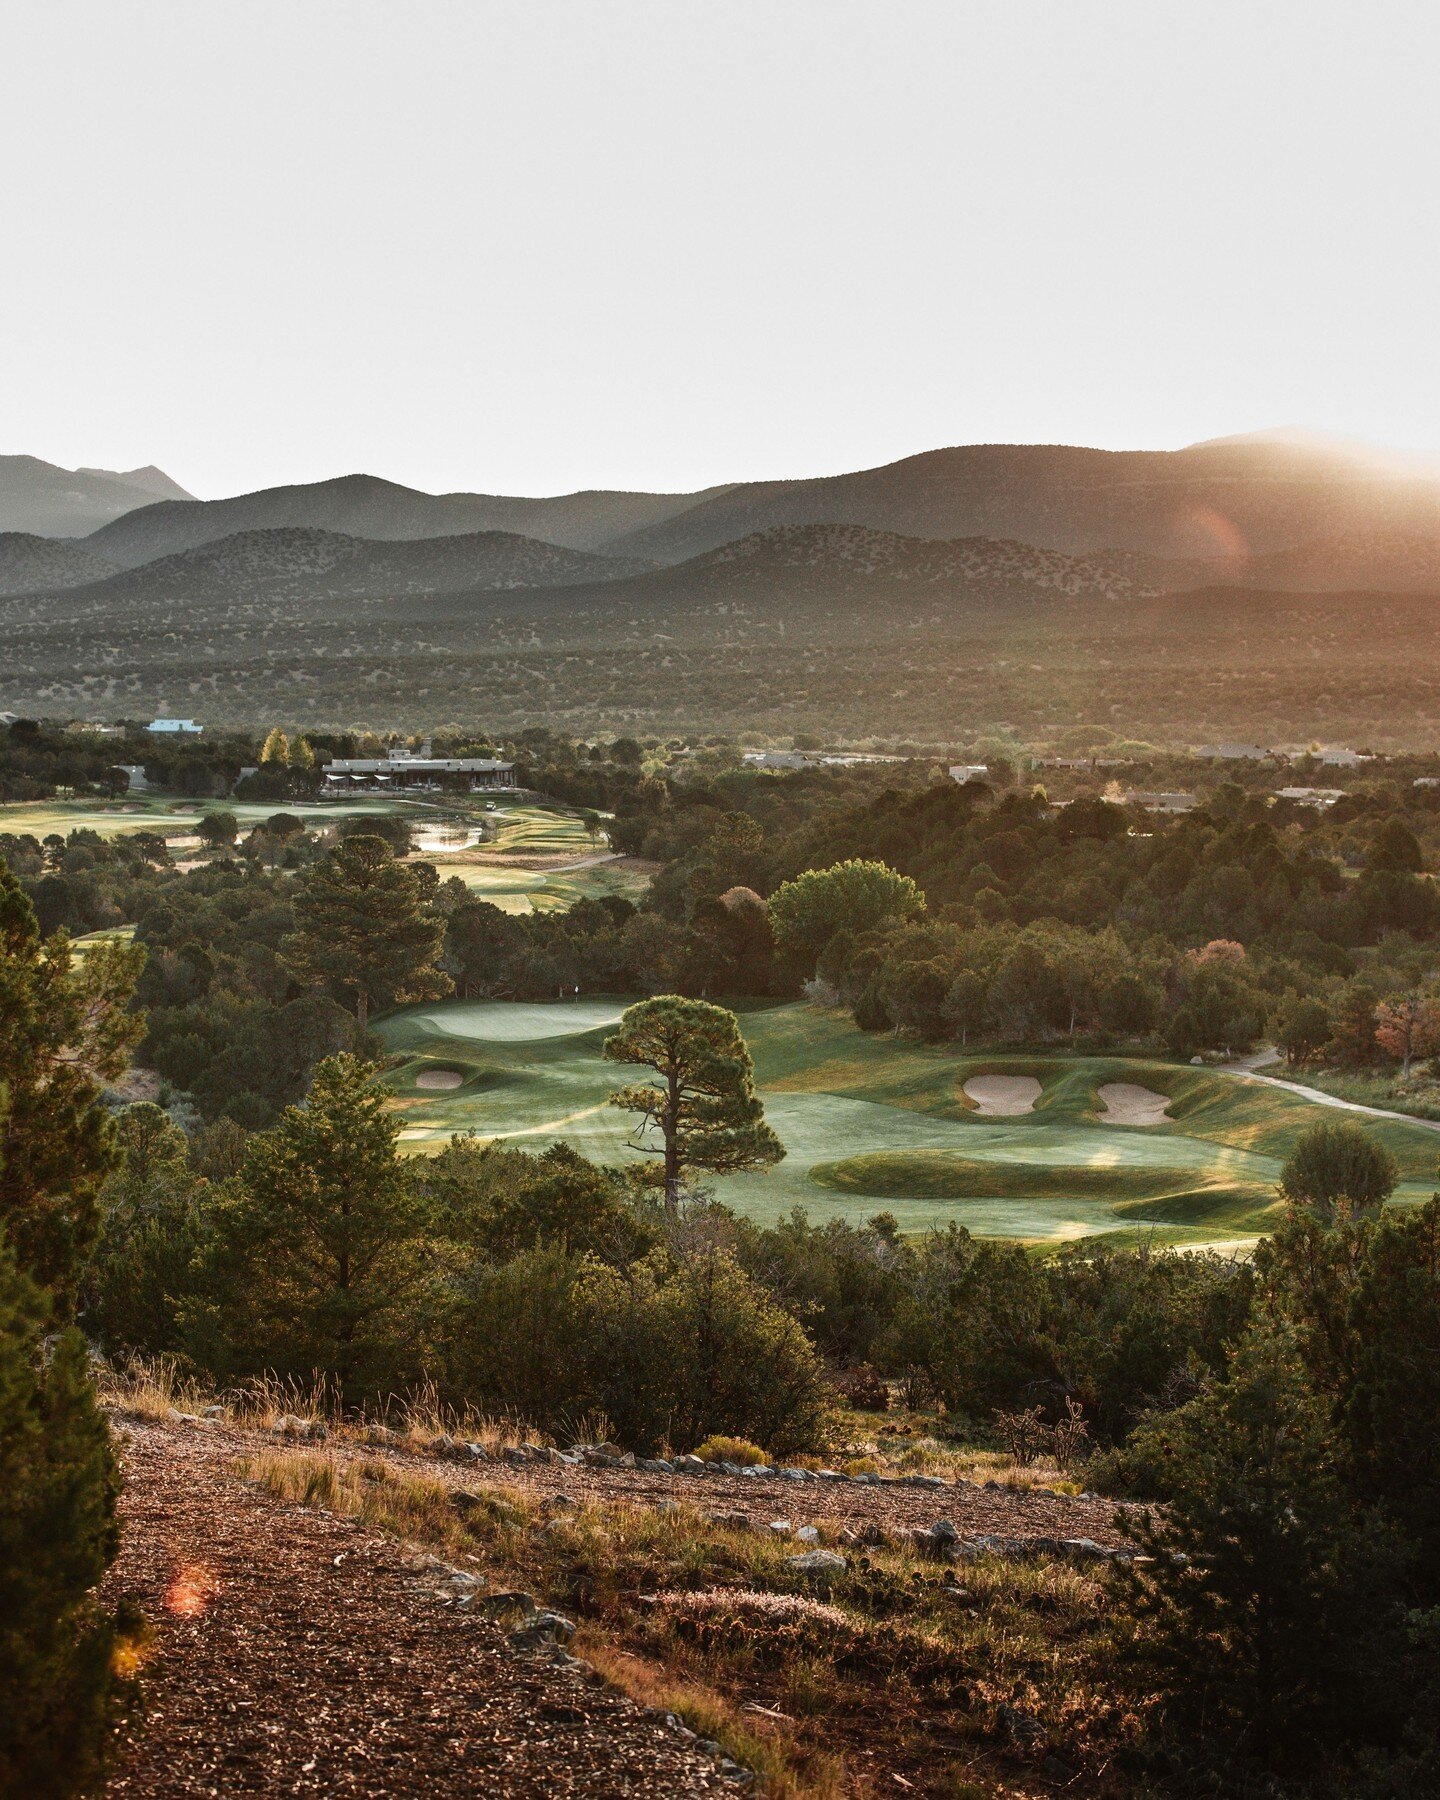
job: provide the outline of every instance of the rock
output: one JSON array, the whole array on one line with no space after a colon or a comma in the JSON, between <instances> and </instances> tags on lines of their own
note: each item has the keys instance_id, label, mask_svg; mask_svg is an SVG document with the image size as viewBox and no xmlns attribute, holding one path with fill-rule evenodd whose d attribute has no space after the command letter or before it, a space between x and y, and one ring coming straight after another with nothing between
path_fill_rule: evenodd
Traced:
<instances>
[{"instance_id":1,"label":"rock","mask_svg":"<svg viewBox=\"0 0 1440 1800\"><path fill-rule=\"evenodd\" d=\"M672 1464L668 1460L657 1458L637 1458L636 1467L646 1472L671 1474L675 1472Z\"/></svg>"},{"instance_id":2,"label":"rock","mask_svg":"<svg viewBox=\"0 0 1440 1800\"><path fill-rule=\"evenodd\" d=\"M705 1472L705 1464L697 1457L691 1454L687 1454L674 1459L674 1472L692 1475L699 1475Z\"/></svg>"},{"instance_id":3,"label":"rock","mask_svg":"<svg viewBox=\"0 0 1440 1800\"><path fill-rule=\"evenodd\" d=\"M854 1483L864 1485L880 1485L882 1477L877 1473L868 1471L856 1474L851 1478Z\"/></svg>"},{"instance_id":4,"label":"rock","mask_svg":"<svg viewBox=\"0 0 1440 1800\"><path fill-rule=\"evenodd\" d=\"M776 1535L785 1536L790 1535L792 1528L790 1519L776 1519L769 1522L767 1529Z\"/></svg>"},{"instance_id":5,"label":"rock","mask_svg":"<svg viewBox=\"0 0 1440 1800\"><path fill-rule=\"evenodd\" d=\"M798 1573L809 1575L824 1575L844 1571L848 1566L847 1559L838 1553L823 1548L786 1559L787 1566Z\"/></svg>"},{"instance_id":6,"label":"rock","mask_svg":"<svg viewBox=\"0 0 1440 1800\"><path fill-rule=\"evenodd\" d=\"M802 1482L809 1478L809 1472L799 1468L791 1467L783 1467L778 1470L779 1477L786 1480Z\"/></svg>"},{"instance_id":7,"label":"rock","mask_svg":"<svg viewBox=\"0 0 1440 1800\"><path fill-rule=\"evenodd\" d=\"M707 1513L705 1517L707 1523L729 1529L747 1531L751 1529L752 1523L749 1515L741 1511L727 1510Z\"/></svg>"},{"instance_id":8,"label":"rock","mask_svg":"<svg viewBox=\"0 0 1440 1800\"><path fill-rule=\"evenodd\" d=\"M807 1525L800 1528L795 1534L797 1539L804 1542L814 1542L819 1539L819 1529L812 1525Z\"/></svg>"},{"instance_id":9,"label":"rock","mask_svg":"<svg viewBox=\"0 0 1440 1800\"><path fill-rule=\"evenodd\" d=\"M617 1458L615 1466L624 1469L635 1469L637 1465L637 1459L633 1452L624 1452Z\"/></svg>"},{"instance_id":10,"label":"rock","mask_svg":"<svg viewBox=\"0 0 1440 1800\"><path fill-rule=\"evenodd\" d=\"M952 1522L947 1519L939 1519L930 1530L930 1537L938 1543L948 1543L952 1544L959 1541L960 1534Z\"/></svg>"},{"instance_id":11,"label":"rock","mask_svg":"<svg viewBox=\"0 0 1440 1800\"><path fill-rule=\"evenodd\" d=\"M490 1460L489 1453L481 1443L471 1441L463 1446L464 1452L470 1460L484 1462Z\"/></svg>"},{"instance_id":12,"label":"rock","mask_svg":"<svg viewBox=\"0 0 1440 1800\"><path fill-rule=\"evenodd\" d=\"M222 1420L228 1418L228 1410L224 1405L214 1404L203 1409L202 1416L208 1420Z\"/></svg>"},{"instance_id":13,"label":"rock","mask_svg":"<svg viewBox=\"0 0 1440 1800\"><path fill-rule=\"evenodd\" d=\"M544 1610L509 1634L509 1641L516 1649L538 1649L546 1645L562 1644L568 1642L575 1630L574 1622L562 1615Z\"/></svg>"},{"instance_id":14,"label":"rock","mask_svg":"<svg viewBox=\"0 0 1440 1800\"><path fill-rule=\"evenodd\" d=\"M483 1600L481 1608L489 1617L501 1617L513 1613L534 1614L540 1612L533 1595L522 1591L504 1590L490 1594Z\"/></svg>"},{"instance_id":15,"label":"rock","mask_svg":"<svg viewBox=\"0 0 1440 1800\"><path fill-rule=\"evenodd\" d=\"M432 1438L428 1447L432 1455L440 1457L453 1457L460 1446L457 1442L449 1433L441 1433Z\"/></svg>"},{"instance_id":16,"label":"rock","mask_svg":"<svg viewBox=\"0 0 1440 1800\"><path fill-rule=\"evenodd\" d=\"M655 1510L662 1513L673 1513L680 1511L680 1503L674 1499L664 1498L656 1503Z\"/></svg>"}]
</instances>

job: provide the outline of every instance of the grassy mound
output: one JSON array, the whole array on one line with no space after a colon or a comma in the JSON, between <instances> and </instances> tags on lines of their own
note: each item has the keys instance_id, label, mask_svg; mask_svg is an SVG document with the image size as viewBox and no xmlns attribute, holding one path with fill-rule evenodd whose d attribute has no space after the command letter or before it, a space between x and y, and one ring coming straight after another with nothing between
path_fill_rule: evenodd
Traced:
<instances>
[{"instance_id":1,"label":"grassy mound","mask_svg":"<svg viewBox=\"0 0 1440 1800\"><path fill-rule=\"evenodd\" d=\"M1257 1183L1213 1184L1193 1168L1163 1165L1112 1165L1039 1163L971 1158L944 1150L873 1153L813 1166L810 1179L833 1191L883 1198L966 1199L1101 1199L1116 1203L1118 1212L1138 1203L1187 1206L1208 1198L1224 1203L1262 1204L1274 1196ZM1174 1223L1192 1222L1176 1216Z\"/></svg>"}]
</instances>

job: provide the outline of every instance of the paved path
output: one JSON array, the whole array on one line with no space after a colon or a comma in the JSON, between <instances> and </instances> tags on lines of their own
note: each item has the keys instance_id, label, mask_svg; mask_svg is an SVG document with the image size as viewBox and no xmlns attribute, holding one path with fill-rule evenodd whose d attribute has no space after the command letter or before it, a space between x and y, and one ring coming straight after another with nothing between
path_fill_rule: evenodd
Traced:
<instances>
[{"instance_id":1,"label":"paved path","mask_svg":"<svg viewBox=\"0 0 1440 1800\"><path fill-rule=\"evenodd\" d=\"M1379 1108L1347 1100L1319 1089L1281 1078L1258 1073L1260 1069L1280 1060L1279 1053L1271 1049L1219 1066L1218 1071L1258 1082L1299 1095L1321 1105L1367 1116L1404 1122L1435 1132L1440 1132L1440 1122L1395 1110Z\"/></svg>"}]
</instances>

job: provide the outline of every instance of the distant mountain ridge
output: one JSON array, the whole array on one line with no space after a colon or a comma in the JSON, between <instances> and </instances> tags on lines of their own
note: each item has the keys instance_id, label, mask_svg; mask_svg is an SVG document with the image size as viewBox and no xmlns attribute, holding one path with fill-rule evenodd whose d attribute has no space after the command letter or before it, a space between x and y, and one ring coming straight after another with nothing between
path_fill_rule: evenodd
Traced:
<instances>
[{"instance_id":1,"label":"distant mountain ridge","mask_svg":"<svg viewBox=\"0 0 1440 1800\"><path fill-rule=\"evenodd\" d=\"M107 576L84 588L82 596L123 607L156 602L319 597L332 601L352 597L401 597L474 588L497 591L529 587L564 587L579 582L601 582L639 574L651 566L637 559L605 558L510 533L491 531L419 540L376 541L305 526L243 531L129 570L108 566Z\"/></svg>"},{"instance_id":2,"label":"distant mountain ridge","mask_svg":"<svg viewBox=\"0 0 1440 1800\"><path fill-rule=\"evenodd\" d=\"M133 567L241 532L289 527L314 528L371 540L412 540L502 530L574 550L596 551L612 540L647 527L720 491L677 495L590 491L543 500L461 493L432 495L369 475L357 474L315 483L273 488L222 500L159 503L146 506L93 533L86 547L123 566Z\"/></svg>"},{"instance_id":3,"label":"distant mountain ridge","mask_svg":"<svg viewBox=\"0 0 1440 1800\"><path fill-rule=\"evenodd\" d=\"M68 470L28 455L0 455L0 532L18 532L50 537L83 537L126 513L152 503L158 494L189 501L191 497L159 469L149 467L123 472L86 468Z\"/></svg>"}]
</instances>

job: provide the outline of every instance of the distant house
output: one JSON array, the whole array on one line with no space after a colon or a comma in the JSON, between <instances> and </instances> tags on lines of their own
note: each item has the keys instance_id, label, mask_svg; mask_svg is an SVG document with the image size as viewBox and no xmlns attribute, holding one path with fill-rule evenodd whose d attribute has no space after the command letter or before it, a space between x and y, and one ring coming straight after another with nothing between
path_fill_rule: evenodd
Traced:
<instances>
[{"instance_id":1,"label":"distant house","mask_svg":"<svg viewBox=\"0 0 1440 1800\"><path fill-rule=\"evenodd\" d=\"M1161 813L1182 814L1194 810L1198 802L1193 793L1173 792L1131 791L1120 795L1120 804L1141 807L1148 811Z\"/></svg>"},{"instance_id":2,"label":"distant house","mask_svg":"<svg viewBox=\"0 0 1440 1800\"><path fill-rule=\"evenodd\" d=\"M1344 796L1344 790L1337 790L1298 786L1284 787L1277 791L1276 798L1318 808L1330 807Z\"/></svg>"},{"instance_id":3,"label":"distant house","mask_svg":"<svg viewBox=\"0 0 1440 1800\"><path fill-rule=\"evenodd\" d=\"M949 775L952 780L962 785L975 781L982 781L988 778L988 765L962 765L951 765L948 770Z\"/></svg>"},{"instance_id":4,"label":"distant house","mask_svg":"<svg viewBox=\"0 0 1440 1800\"><path fill-rule=\"evenodd\" d=\"M904 757L880 753L833 751L766 751L744 751L742 759L747 767L765 770L797 770L803 768L821 766L848 766L902 762Z\"/></svg>"},{"instance_id":5,"label":"distant house","mask_svg":"<svg viewBox=\"0 0 1440 1800\"><path fill-rule=\"evenodd\" d=\"M150 733L160 735L198 735L203 731L203 727L192 719L159 718L150 722L145 728Z\"/></svg>"},{"instance_id":6,"label":"distant house","mask_svg":"<svg viewBox=\"0 0 1440 1800\"><path fill-rule=\"evenodd\" d=\"M399 755L385 759L334 759L324 767L321 788L322 796L346 793L438 789L459 784L468 786L473 792L515 787L515 764L486 758L441 758Z\"/></svg>"},{"instance_id":7,"label":"distant house","mask_svg":"<svg viewBox=\"0 0 1440 1800\"><path fill-rule=\"evenodd\" d=\"M1263 760L1272 755L1270 751L1258 745L1245 743L1223 743L1212 745L1199 746L1193 753L1198 758L1216 760Z\"/></svg>"},{"instance_id":8,"label":"distant house","mask_svg":"<svg viewBox=\"0 0 1440 1800\"><path fill-rule=\"evenodd\" d=\"M1360 753L1343 746L1324 746L1316 754L1316 760L1325 765L1344 767L1357 767L1374 759L1371 755Z\"/></svg>"}]
</instances>

